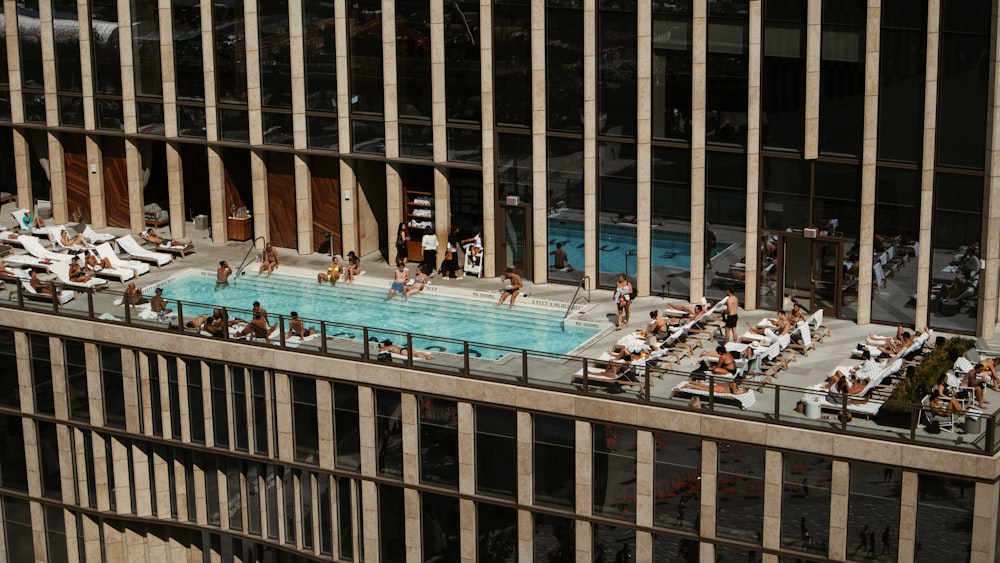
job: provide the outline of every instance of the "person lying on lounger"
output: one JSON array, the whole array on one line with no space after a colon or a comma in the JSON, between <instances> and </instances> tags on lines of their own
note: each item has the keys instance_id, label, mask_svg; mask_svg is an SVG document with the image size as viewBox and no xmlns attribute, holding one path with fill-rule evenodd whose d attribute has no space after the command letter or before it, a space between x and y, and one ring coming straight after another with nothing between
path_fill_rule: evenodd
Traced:
<instances>
[{"instance_id":1,"label":"person lying on lounger","mask_svg":"<svg viewBox=\"0 0 1000 563\"><path fill-rule=\"evenodd\" d=\"M140 237L144 240L159 246L169 242L169 246L180 247L184 247L193 248L193 241L183 242L185 241L171 240L169 241L158 235L155 228L150 227L144 232L140 233Z\"/></svg>"},{"instance_id":2,"label":"person lying on lounger","mask_svg":"<svg viewBox=\"0 0 1000 563\"><path fill-rule=\"evenodd\" d=\"M93 251L87 251L85 261L84 268L91 271L97 272L106 269L114 269L109 259L107 258L103 258L99 259Z\"/></svg>"},{"instance_id":3,"label":"person lying on lounger","mask_svg":"<svg viewBox=\"0 0 1000 563\"><path fill-rule=\"evenodd\" d=\"M33 268L30 275L30 285L36 292L50 295L53 293L52 286L48 283L42 281L38 278L37 273Z\"/></svg>"},{"instance_id":4,"label":"person lying on lounger","mask_svg":"<svg viewBox=\"0 0 1000 563\"><path fill-rule=\"evenodd\" d=\"M89 248L94 248L94 246L88 243L85 239L82 234L77 234L75 238L71 238L67 230L65 229L61 229L60 236L60 244L65 247L82 246Z\"/></svg>"},{"instance_id":5,"label":"person lying on lounger","mask_svg":"<svg viewBox=\"0 0 1000 563\"><path fill-rule=\"evenodd\" d=\"M743 377L738 377L725 384L714 384L714 391L716 394L723 393L735 395L745 394L751 390L743 388L739 386L742 381ZM707 392L710 390L710 385L706 383L694 381L696 382L688 382L686 387Z\"/></svg>"},{"instance_id":6,"label":"person lying on lounger","mask_svg":"<svg viewBox=\"0 0 1000 563\"><path fill-rule=\"evenodd\" d=\"M405 356L409 356L410 352L407 348L394 345L392 341L387 339L382 341L379 345L378 352L387 352L394 354ZM434 355L429 352L414 349L412 352L414 358L427 359L434 359Z\"/></svg>"}]
</instances>

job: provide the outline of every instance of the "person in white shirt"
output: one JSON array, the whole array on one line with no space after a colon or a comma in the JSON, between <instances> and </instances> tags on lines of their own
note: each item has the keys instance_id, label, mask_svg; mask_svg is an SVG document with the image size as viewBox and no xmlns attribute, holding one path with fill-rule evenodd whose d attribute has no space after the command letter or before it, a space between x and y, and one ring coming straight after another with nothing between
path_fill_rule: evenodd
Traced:
<instances>
[{"instance_id":1,"label":"person in white shirt","mask_svg":"<svg viewBox=\"0 0 1000 563\"><path fill-rule=\"evenodd\" d=\"M439 246L439 241L432 228L426 227L421 241L423 252L423 263L426 271L432 278L437 264L437 250Z\"/></svg>"}]
</instances>

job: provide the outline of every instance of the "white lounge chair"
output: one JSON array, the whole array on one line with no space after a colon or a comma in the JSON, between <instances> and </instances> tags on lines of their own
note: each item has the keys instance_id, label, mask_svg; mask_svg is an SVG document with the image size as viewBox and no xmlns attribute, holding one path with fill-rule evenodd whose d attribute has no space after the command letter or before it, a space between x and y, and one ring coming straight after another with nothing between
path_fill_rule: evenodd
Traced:
<instances>
[{"instance_id":1,"label":"white lounge chair","mask_svg":"<svg viewBox=\"0 0 1000 563\"><path fill-rule=\"evenodd\" d=\"M53 298L51 294L40 292L31 286L30 280L22 280L22 287L24 290L24 294L27 299L38 301L46 301L51 302ZM74 299L75 295L75 292L71 290L58 290L58 298L60 304L65 304Z\"/></svg>"},{"instance_id":2,"label":"white lounge chair","mask_svg":"<svg viewBox=\"0 0 1000 563\"><path fill-rule=\"evenodd\" d=\"M76 244L69 246L64 245L62 241L62 233L67 231L65 225L57 225L50 228L49 229L47 234L49 239L55 247L67 250L71 252L79 252L89 247L88 246Z\"/></svg>"},{"instance_id":3,"label":"white lounge chair","mask_svg":"<svg viewBox=\"0 0 1000 563\"><path fill-rule=\"evenodd\" d=\"M131 270L135 272L135 275L142 275L150 272L150 267L148 263L143 262L136 260L122 260L116 253L110 243L107 242L96 245L96 252L101 260L107 259L112 266L117 270Z\"/></svg>"},{"instance_id":4,"label":"white lounge chair","mask_svg":"<svg viewBox=\"0 0 1000 563\"><path fill-rule=\"evenodd\" d=\"M82 233L86 240L94 244L101 242L108 242L115 239L115 235L110 233L99 233L93 230L90 225L86 225Z\"/></svg>"},{"instance_id":5,"label":"white lounge chair","mask_svg":"<svg viewBox=\"0 0 1000 563\"><path fill-rule=\"evenodd\" d=\"M714 392L715 401L724 400L736 401L740 409L745 410L752 406L756 401L755 391L748 389L745 393L735 394L720 392ZM672 389L671 393L671 397L678 395L692 395L702 397L709 397L709 391L691 387L689 381L683 381Z\"/></svg>"},{"instance_id":6,"label":"white lounge chair","mask_svg":"<svg viewBox=\"0 0 1000 563\"><path fill-rule=\"evenodd\" d=\"M11 212L16 222L18 229L24 230L26 229L23 220L26 215L30 212L26 209L18 209ZM35 234L46 234L49 228L35 228L31 230Z\"/></svg>"},{"instance_id":7,"label":"white lounge chair","mask_svg":"<svg viewBox=\"0 0 1000 563\"><path fill-rule=\"evenodd\" d=\"M831 334L829 326L823 325L824 310L820 307L807 318L807 322L810 326L813 338L819 342L822 342L825 337Z\"/></svg>"},{"instance_id":8,"label":"white lounge chair","mask_svg":"<svg viewBox=\"0 0 1000 563\"><path fill-rule=\"evenodd\" d=\"M126 235L117 239L119 245L123 251L134 259L154 264L160 267L169 263L172 261L172 255L163 253L151 251L144 248L130 235Z\"/></svg>"},{"instance_id":9,"label":"white lounge chair","mask_svg":"<svg viewBox=\"0 0 1000 563\"><path fill-rule=\"evenodd\" d=\"M51 273L55 274L61 283L66 286L84 289L97 288L102 288L107 286L107 280L95 277L93 277L86 282L78 282L70 280L69 271L70 267L68 263L64 262L58 262L50 265L49 269Z\"/></svg>"},{"instance_id":10,"label":"white lounge chair","mask_svg":"<svg viewBox=\"0 0 1000 563\"><path fill-rule=\"evenodd\" d=\"M31 236L22 236L17 240L20 240L24 248L33 256L42 260L49 260L56 262L68 261L72 259L73 254L57 253L43 247L38 238Z\"/></svg>"}]
</instances>

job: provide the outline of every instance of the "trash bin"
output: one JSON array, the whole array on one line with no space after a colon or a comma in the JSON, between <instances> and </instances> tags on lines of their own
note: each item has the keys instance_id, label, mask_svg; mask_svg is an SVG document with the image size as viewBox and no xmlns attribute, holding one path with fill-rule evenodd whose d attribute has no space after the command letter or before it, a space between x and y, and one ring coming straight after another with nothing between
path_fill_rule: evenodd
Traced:
<instances>
[{"instance_id":1,"label":"trash bin","mask_svg":"<svg viewBox=\"0 0 1000 563\"><path fill-rule=\"evenodd\" d=\"M202 214L194 217L194 228L197 230L207 230L209 227L209 220L207 215Z\"/></svg>"},{"instance_id":2,"label":"trash bin","mask_svg":"<svg viewBox=\"0 0 1000 563\"><path fill-rule=\"evenodd\" d=\"M964 430L966 434L978 434L982 432L982 420L978 415L969 413L971 414L966 414L964 422Z\"/></svg>"},{"instance_id":3,"label":"trash bin","mask_svg":"<svg viewBox=\"0 0 1000 563\"><path fill-rule=\"evenodd\" d=\"M806 397L804 400L804 413L807 418L817 420L821 418L821 405L819 397Z\"/></svg>"}]
</instances>

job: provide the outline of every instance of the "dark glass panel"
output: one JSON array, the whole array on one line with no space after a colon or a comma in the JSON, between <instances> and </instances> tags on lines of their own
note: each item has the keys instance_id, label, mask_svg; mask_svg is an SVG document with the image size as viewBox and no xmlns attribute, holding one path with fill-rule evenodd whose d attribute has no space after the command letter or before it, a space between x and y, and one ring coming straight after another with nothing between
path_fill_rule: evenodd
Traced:
<instances>
[{"instance_id":1,"label":"dark glass panel","mask_svg":"<svg viewBox=\"0 0 1000 563\"><path fill-rule=\"evenodd\" d=\"M479 1L453 0L445 4L445 79L446 115L449 123L465 123L480 124L482 107L480 72L480 56Z\"/></svg>"},{"instance_id":2,"label":"dark glass panel","mask_svg":"<svg viewBox=\"0 0 1000 563\"><path fill-rule=\"evenodd\" d=\"M477 492L514 498L516 494L517 471L517 430L516 411L481 406L477 405L475 409L476 438L476 482Z\"/></svg>"},{"instance_id":3,"label":"dark glass panel","mask_svg":"<svg viewBox=\"0 0 1000 563\"><path fill-rule=\"evenodd\" d=\"M403 489L387 485L378 485L379 549L380 561L387 563L405 563L406 559L405 517Z\"/></svg>"},{"instance_id":4,"label":"dark glass panel","mask_svg":"<svg viewBox=\"0 0 1000 563\"><path fill-rule=\"evenodd\" d=\"M164 134L164 117L162 104L157 103L137 102L136 106L137 110L138 129L139 133L162 135Z\"/></svg>"},{"instance_id":5,"label":"dark glass panel","mask_svg":"<svg viewBox=\"0 0 1000 563\"><path fill-rule=\"evenodd\" d=\"M790 228L804 228L809 214L810 170L807 162L797 159L763 158L761 185L763 196L762 226L766 229L783 230Z\"/></svg>"},{"instance_id":6,"label":"dark glass panel","mask_svg":"<svg viewBox=\"0 0 1000 563\"><path fill-rule=\"evenodd\" d=\"M171 431L171 437L177 439L181 439L181 421L178 374L176 359L172 357L166 357L166 365L168 388L168 397Z\"/></svg>"},{"instance_id":7,"label":"dark glass panel","mask_svg":"<svg viewBox=\"0 0 1000 563\"><path fill-rule=\"evenodd\" d=\"M337 112L336 49L334 15L333 4L325 0L303 0L302 7L305 46L304 51L306 99L306 107L310 110L329 112Z\"/></svg>"},{"instance_id":8,"label":"dark glass panel","mask_svg":"<svg viewBox=\"0 0 1000 563\"><path fill-rule=\"evenodd\" d=\"M598 281L599 286L615 285L617 279L613 274L624 272L631 277L635 275L636 260L629 258L635 256L637 248L637 230L636 146L631 144L603 142L599 143L598 156L599 177L598 182L599 212L600 219L598 225L599 244L598 263L601 274Z\"/></svg>"},{"instance_id":9,"label":"dark glass panel","mask_svg":"<svg viewBox=\"0 0 1000 563\"><path fill-rule=\"evenodd\" d=\"M883 0L882 4L879 52L879 93L878 159L885 160L918 163L921 159L922 146L926 53L926 0Z\"/></svg>"},{"instance_id":10,"label":"dark glass panel","mask_svg":"<svg viewBox=\"0 0 1000 563\"><path fill-rule=\"evenodd\" d=\"M460 559L459 511L458 499L429 493L422 493L421 498L422 557L425 562L438 561L456 561Z\"/></svg>"},{"instance_id":11,"label":"dark glass panel","mask_svg":"<svg viewBox=\"0 0 1000 563\"><path fill-rule=\"evenodd\" d=\"M63 510L55 506L46 505L44 508L47 551L49 561L69 561L67 549L67 540L65 530L65 522Z\"/></svg>"},{"instance_id":12,"label":"dark glass panel","mask_svg":"<svg viewBox=\"0 0 1000 563\"><path fill-rule=\"evenodd\" d=\"M21 59L20 69L23 88L41 91L44 87L42 56L39 28L40 24L38 10L38 0L25 0L21 5L17 13L19 47ZM43 106L41 112L43 118L37 121L44 122L44 98L39 101Z\"/></svg>"},{"instance_id":13,"label":"dark glass panel","mask_svg":"<svg viewBox=\"0 0 1000 563\"><path fill-rule=\"evenodd\" d=\"M150 410L153 434L157 436L163 436L163 424L159 366L156 355L146 355L149 379L148 384L150 399ZM151 469L153 464L150 464Z\"/></svg>"},{"instance_id":14,"label":"dark glass panel","mask_svg":"<svg viewBox=\"0 0 1000 563\"><path fill-rule=\"evenodd\" d=\"M720 443L718 447L717 528L717 536L734 539L759 545L762 541L763 523L763 508L765 449L759 447L728 443Z\"/></svg>"},{"instance_id":15,"label":"dark glass panel","mask_svg":"<svg viewBox=\"0 0 1000 563\"><path fill-rule=\"evenodd\" d=\"M651 270L651 291L686 297L689 293L691 192L690 185L690 150L684 149L652 147L652 187L651 229L652 251L650 256Z\"/></svg>"},{"instance_id":16,"label":"dark glass panel","mask_svg":"<svg viewBox=\"0 0 1000 563\"><path fill-rule=\"evenodd\" d=\"M761 139L764 147L802 151L803 146L805 121L805 25L806 21L805 4L794 0L770 0L765 2L761 91Z\"/></svg>"},{"instance_id":17,"label":"dark glass panel","mask_svg":"<svg viewBox=\"0 0 1000 563\"><path fill-rule=\"evenodd\" d=\"M187 136L204 138L206 135L206 124L205 111L203 107L193 106L177 105L178 133L181 136Z\"/></svg>"},{"instance_id":18,"label":"dark glass panel","mask_svg":"<svg viewBox=\"0 0 1000 563\"><path fill-rule=\"evenodd\" d=\"M241 476L246 474L244 461L229 458L226 463L227 508L229 513L229 517L230 527L241 532L243 528L242 521L242 513L243 509L241 487ZM303 493L304 498L311 498Z\"/></svg>"},{"instance_id":19,"label":"dark glass panel","mask_svg":"<svg viewBox=\"0 0 1000 563\"><path fill-rule=\"evenodd\" d=\"M22 418L15 416L0 414L0 486L11 489L27 492L27 482Z\"/></svg>"},{"instance_id":20,"label":"dark glass panel","mask_svg":"<svg viewBox=\"0 0 1000 563\"><path fill-rule=\"evenodd\" d=\"M105 424L113 427L124 428L126 423L125 418L126 414L125 410L124 387L122 360L122 351L118 348L101 345L99 347L103 393Z\"/></svg>"},{"instance_id":21,"label":"dark glass panel","mask_svg":"<svg viewBox=\"0 0 1000 563\"><path fill-rule=\"evenodd\" d=\"M194 360L186 360L186 366L187 388L189 408L190 436L192 441L198 443L204 443L205 439L204 402L202 391L202 373L200 361Z\"/></svg>"},{"instance_id":22,"label":"dark glass panel","mask_svg":"<svg viewBox=\"0 0 1000 563\"><path fill-rule=\"evenodd\" d=\"M864 0L843 0L838 2L827 2L823 3L820 82L819 149L822 153L845 155L860 157L862 144L865 77L865 24L866 6Z\"/></svg>"},{"instance_id":23,"label":"dark glass panel","mask_svg":"<svg viewBox=\"0 0 1000 563\"><path fill-rule=\"evenodd\" d=\"M567 256L567 261L576 269L570 271L550 270L550 281L575 283L580 280L585 263L584 258L583 217L584 209L583 164L583 144L581 140L549 137L547 141L547 185L548 217L547 224L548 242L553 248L557 242L563 243Z\"/></svg>"},{"instance_id":24,"label":"dark glass panel","mask_svg":"<svg viewBox=\"0 0 1000 563\"><path fill-rule=\"evenodd\" d=\"M459 227L461 233L467 233L469 237L476 232L481 232L483 221L483 199L482 173L478 171L455 169L449 171L450 195L450 208L453 215L451 219L452 225Z\"/></svg>"},{"instance_id":25,"label":"dark glass panel","mask_svg":"<svg viewBox=\"0 0 1000 563\"><path fill-rule=\"evenodd\" d=\"M291 377L295 454L296 461L305 461L311 463L318 463L318 417L316 399L317 393L316 380L299 377Z\"/></svg>"},{"instance_id":26,"label":"dark glass panel","mask_svg":"<svg viewBox=\"0 0 1000 563\"><path fill-rule=\"evenodd\" d=\"M674 11L665 7L681 7L679 3L654 2L652 58L652 136L656 139L669 139L689 141L691 136L691 106L692 78L691 25L690 9Z\"/></svg>"},{"instance_id":27,"label":"dark glass panel","mask_svg":"<svg viewBox=\"0 0 1000 563\"><path fill-rule=\"evenodd\" d=\"M381 155L385 155L385 140L384 125L381 121L352 120L352 128L354 145L352 149L356 152Z\"/></svg>"},{"instance_id":28,"label":"dark glass panel","mask_svg":"<svg viewBox=\"0 0 1000 563\"><path fill-rule=\"evenodd\" d=\"M546 113L549 130L559 131L582 132L583 102L583 14L578 5L574 7L562 7L560 2L549 1L546 11Z\"/></svg>"},{"instance_id":29,"label":"dark glass panel","mask_svg":"<svg viewBox=\"0 0 1000 563\"><path fill-rule=\"evenodd\" d=\"M431 120L431 95L430 18L429 2L425 0L396 0L396 38L398 115L401 119Z\"/></svg>"},{"instance_id":30,"label":"dark glass panel","mask_svg":"<svg viewBox=\"0 0 1000 563\"><path fill-rule=\"evenodd\" d=\"M631 521L635 521L636 467L636 429L609 424L593 424L593 513L607 517Z\"/></svg>"},{"instance_id":31,"label":"dark glass panel","mask_svg":"<svg viewBox=\"0 0 1000 563\"><path fill-rule=\"evenodd\" d=\"M70 419L90 423L89 394L87 384L87 372L85 346L83 342L71 340L63 340L63 346L68 398L69 415ZM154 413L158 410L154 408Z\"/></svg>"},{"instance_id":32,"label":"dark glass panel","mask_svg":"<svg viewBox=\"0 0 1000 563\"><path fill-rule=\"evenodd\" d=\"M990 2L986 0L944 0L942 4L942 27L940 35L938 91L937 144L937 165L980 169L984 167L989 83Z\"/></svg>"},{"instance_id":33,"label":"dark glass panel","mask_svg":"<svg viewBox=\"0 0 1000 563\"><path fill-rule=\"evenodd\" d=\"M308 144L309 148L338 150L339 146L338 141L338 123L336 118L332 118L313 116L307 116L307 126Z\"/></svg>"},{"instance_id":34,"label":"dark glass panel","mask_svg":"<svg viewBox=\"0 0 1000 563\"><path fill-rule=\"evenodd\" d=\"M260 482L259 476L260 472L260 465L256 463L250 462L247 465L246 479L247 497L248 531L252 534L260 536L261 532L261 520L260 515L261 505Z\"/></svg>"},{"instance_id":35,"label":"dark glass panel","mask_svg":"<svg viewBox=\"0 0 1000 563\"><path fill-rule=\"evenodd\" d=\"M299 471L287 468L284 468L282 478L283 489L282 492L284 507L285 544L296 544L296 529L299 522L295 515L296 501L293 480L299 475Z\"/></svg>"},{"instance_id":36,"label":"dark glass panel","mask_svg":"<svg viewBox=\"0 0 1000 563\"><path fill-rule=\"evenodd\" d=\"M383 62L382 47L381 2L377 0L359 0L349 4L348 14L351 84L351 115L381 116L384 112L383 89Z\"/></svg>"},{"instance_id":37,"label":"dark glass panel","mask_svg":"<svg viewBox=\"0 0 1000 563\"><path fill-rule=\"evenodd\" d=\"M204 101L204 82L200 7L198 3L192 3L186 0L171 0L171 12L173 19L173 38L175 75L178 100ZM202 116L200 128L204 128L204 120ZM183 131L184 127L178 127Z\"/></svg>"},{"instance_id":38,"label":"dark glass panel","mask_svg":"<svg viewBox=\"0 0 1000 563\"><path fill-rule=\"evenodd\" d=\"M123 118L122 101L118 99L104 99L98 98L95 102L97 112L98 128L115 131L121 131L124 129Z\"/></svg>"},{"instance_id":39,"label":"dark glass panel","mask_svg":"<svg viewBox=\"0 0 1000 563\"><path fill-rule=\"evenodd\" d=\"M245 370L241 368L231 368L230 372L232 395L232 402L234 437L234 446L237 451L249 451L249 437L247 407L247 392L246 387Z\"/></svg>"},{"instance_id":40,"label":"dark glass panel","mask_svg":"<svg viewBox=\"0 0 1000 563\"><path fill-rule=\"evenodd\" d=\"M67 96L59 95L58 100L60 125L78 127L84 127L83 98L79 96Z\"/></svg>"},{"instance_id":41,"label":"dark glass panel","mask_svg":"<svg viewBox=\"0 0 1000 563\"><path fill-rule=\"evenodd\" d=\"M0 44L0 85L9 86L9 71L8 66L6 42L2 41ZM2 4L0 6L0 15L4 14ZM6 103L9 105L9 98Z\"/></svg>"},{"instance_id":42,"label":"dark glass panel","mask_svg":"<svg viewBox=\"0 0 1000 563\"><path fill-rule=\"evenodd\" d=\"M823 162L815 162L812 225L831 234L835 233L851 238L857 238L860 233L861 170L857 165L836 164Z\"/></svg>"},{"instance_id":43,"label":"dark glass panel","mask_svg":"<svg viewBox=\"0 0 1000 563\"><path fill-rule=\"evenodd\" d=\"M738 11L730 13L725 17L710 17L708 24L708 43L706 89L706 141L713 144L745 146L747 131L748 88L748 22L746 16Z\"/></svg>"},{"instance_id":44,"label":"dark glass panel","mask_svg":"<svg viewBox=\"0 0 1000 563\"><path fill-rule=\"evenodd\" d=\"M62 499L61 476L59 466L59 444L55 424L42 421L37 421L38 456L42 494L45 498Z\"/></svg>"},{"instance_id":45,"label":"dark glass panel","mask_svg":"<svg viewBox=\"0 0 1000 563\"><path fill-rule=\"evenodd\" d=\"M97 95L110 95L121 96L121 61L119 52L117 0L90 0L91 30L91 47L93 51L94 77L94 90Z\"/></svg>"},{"instance_id":46,"label":"dark glass panel","mask_svg":"<svg viewBox=\"0 0 1000 563\"><path fill-rule=\"evenodd\" d=\"M336 440L335 445L335 462L337 467L358 471L361 467L360 455L359 415L358 392L357 386L339 383L333 383L334 398L334 427Z\"/></svg>"},{"instance_id":47,"label":"dark glass panel","mask_svg":"<svg viewBox=\"0 0 1000 563\"><path fill-rule=\"evenodd\" d=\"M529 127L531 123L532 92L531 79L530 10L526 3L522 5L495 5L493 10L494 100L497 126Z\"/></svg>"},{"instance_id":48,"label":"dark glass panel","mask_svg":"<svg viewBox=\"0 0 1000 563\"><path fill-rule=\"evenodd\" d=\"M290 114L282 113L263 112L263 140L265 144L292 146L294 142L292 117Z\"/></svg>"},{"instance_id":49,"label":"dark glass panel","mask_svg":"<svg viewBox=\"0 0 1000 563\"><path fill-rule=\"evenodd\" d=\"M377 467L379 475L398 478L402 478L403 457L400 394L395 392L376 390L375 394L376 404L376 431Z\"/></svg>"},{"instance_id":50,"label":"dark glass panel","mask_svg":"<svg viewBox=\"0 0 1000 563\"><path fill-rule=\"evenodd\" d=\"M4 88L0 88L0 121L11 121L11 116L10 93L8 89Z\"/></svg>"},{"instance_id":51,"label":"dark glass panel","mask_svg":"<svg viewBox=\"0 0 1000 563\"><path fill-rule=\"evenodd\" d=\"M503 507L482 503L476 503L476 529L479 561L495 563L514 563L517 559L518 532L517 523L517 512L514 508Z\"/></svg>"},{"instance_id":52,"label":"dark glass panel","mask_svg":"<svg viewBox=\"0 0 1000 563\"><path fill-rule=\"evenodd\" d=\"M654 481L654 525L697 532L700 513L701 455L701 439L696 437L664 433L655 433Z\"/></svg>"},{"instance_id":53,"label":"dark glass panel","mask_svg":"<svg viewBox=\"0 0 1000 563\"><path fill-rule=\"evenodd\" d=\"M894 255L912 255L919 250L914 245L919 236L919 217L921 182L920 170L906 170L879 167L876 173L874 250L878 259L891 246L895 246ZM913 294L917 292L917 279L916 270L911 268L901 268L890 278L886 278L883 273L884 287L872 296L872 320L893 324L912 324L913 310L907 307ZM877 269L883 268L877 260L873 267ZM880 276L876 273L874 279L878 281ZM890 287L888 291L881 290Z\"/></svg>"},{"instance_id":54,"label":"dark glass panel","mask_svg":"<svg viewBox=\"0 0 1000 563\"><path fill-rule=\"evenodd\" d=\"M157 3L144 0L130 0L132 25L132 45L133 67L136 96L162 98L162 75L160 57L160 44L159 13Z\"/></svg>"},{"instance_id":55,"label":"dark glass panel","mask_svg":"<svg viewBox=\"0 0 1000 563\"><path fill-rule=\"evenodd\" d=\"M533 541L534 554L533 561L546 561L551 562L574 561L576 553L576 533L575 521L569 518L565 518L536 513L532 515L534 520Z\"/></svg>"},{"instance_id":56,"label":"dark glass panel","mask_svg":"<svg viewBox=\"0 0 1000 563\"><path fill-rule=\"evenodd\" d=\"M676 538L671 536L661 535L653 535L653 561L675 561L687 563L698 563L699 559L699 544L697 540ZM745 555L741 561L747 560ZM724 561L720 556L719 561Z\"/></svg>"},{"instance_id":57,"label":"dark glass panel","mask_svg":"<svg viewBox=\"0 0 1000 563\"><path fill-rule=\"evenodd\" d=\"M220 364L210 363L209 368L211 394L211 403L214 441L215 447L228 448L229 444L229 421L228 404L226 390L226 368Z\"/></svg>"},{"instance_id":58,"label":"dark glass panel","mask_svg":"<svg viewBox=\"0 0 1000 563\"><path fill-rule=\"evenodd\" d=\"M244 0L217 0L214 5L214 22L213 20L216 64L215 68L218 102L224 104L247 105L247 78ZM220 110L220 129L223 121Z\"/></svg>"},{"instance_id":59,"label":"dark glass panel","mask_svg":"<svg viewBox=\"0 0 1000 563\"><path fill-rule=\"evenodd\" d=\"M447 128L447 136L448 160L456 162L482 163L482 133L477 129L469 129Z\"/></svg>"},{"instance_id":60,"label":"dark glass panel","mask_svg":"<svg viewBox=\"0 0 1000 563\"><path fill-rule=\"evenodd\" d=\"M0 405L17 409L20 407L18 374L17 361L15 347L15 332L5 329L0 329ZM67 366L67 372L71 369Z\"/></svg>"},{"instance_id":61,"label":"dark glass panel","mask_svg":"<svg viewBox=\"0 0 1000 563\"><path fill-rule=\"evenodd\" d=\"M45 108L46 98L44 94L25 91L23 96L24 106L24 113L25 121L31 123L45 123L46 119L46 106Z\"/></svg>"},{"instance_id":62,"label":"dark glass panel","mask_svg":"<svg viewBox=\"0 0 1000 563\"><path fill-rule=\"evenodd\" d=\"M245 110L229 109L220 108L218 111L219 121L219 134L221 139L233 141L249 142L249 124L248 115Z\"/></svg>"},{"instance_id":63,"label":"dark glass panel","mask_svg":"<svg viewBox=\"0 0 1000 563\"><path fill-rule=\"evenodd\" d=\"M30 503L26 500L8 496L0 497L2 503L3 517L5 525L6 553L7 560L12 562L21 561L26 562L35 560L30 509ZM46 554L40 554L43 558Z\"/></svg>"},{"instance_id":64,"label":"dark glass panel","mask_svg":"<svg viewBox=\"0 0 1000 563\"><path fill-rule=\"evenodd\" d=\"M333 549L332 544L332 538L333 520L331 506L330 478L324 475L320 475L317 481L319 508L318 514L319 518L320 553L325 554L331 554Z\"/></svg>"},{"instance_id":65,"label":"dark glass panel","mask_svg":"<svg viewBox=\"0 0 1000 563\"><path fill-rule=\"evenodd\" d=\"M457 402L423 397L418 397L420 417L419 423L420 431L420 464L422 481L454 488L458 488L458 447Z\"/></svg>"},{"instance_id":66,"label":"dark glass panel","mask_svg":"<svg viewBox=\"0 0 1000 563\"><path fill-rule=\"evenodd\" d=\"M302 547L311 552L313 545L313 524L312 501L312 488L311 475L307 472L301 472L299 482L299 490L301 517L300 517L302 537Z\"/></svg>"},{"instance_id":67,"label":"dark glass panel","mask_svg":"<svg viewBox=\"0 0 1000 563\"><path fill-rule=\"evenodd\" d=\"M56 86L60 92L82 92L80 45L79 36L78 8L75 0L52 0L52 15L56 38L55 44Z\"/></svg>"},{"instance_id":68,"label":"dark glass panel","mask_svg":"<svg viewBox=\"0 0 1000 563\"><path fill-rule=\"evenodd\" d=\"M497 155L498 164L497 177L501 200L508 195L519 195L522 201L530 202L532 198L532 140L530 136L518 134L501 134L497 135Z\"/></svg>"},{"instance_id":69,"label":"dark glass panel","mask_svg":"<svg viewBox=\"0 0 1000 563\"><path fill-rule=\"evenodd\" d=\"M55 415L52 380L51 355L48 337L40 335L30 334L29 339L31 362L32 382L35 400L35 411L44 414Z\"/></svg>"},{"instance_id":70,"label":"dark glass panel","mask_svg":"<svg viewBox=\"0 0 1000 563\"><path fill-rule=\"evenodd\" d=\"M830 511L830 489L832 461L825 458L799 454L785 453L783 457L782 509L781 518L781 545L788 549L819 554L827 552L828 535Z\"/></svg>"},{"instance_id":71,"label":"dark glass panel","mask_svg":"<svg viewBox=\"0 0 1000 563\"><path fill-rule=\"evenodd\" d=\"M339 544L338 548L342 559L353 559L352 506L351 498L352 484L351 480L344 478L340 478L336 479L337 487L338 519Z\"/></svg>"},{"instance_id":72,"label":"dark glass panel","mask_svg":"<svg viewBox=\"0 0 1000 563\"><path fill-rule=\"evenodd\" d=\"M746 211L747 167L746 158L743 154L708 151L705 155L705 215L710 223L742 228L746 226Z\"/></svg>"},{"instance_id":73,"label":"dark glass panel","mask_svg":"<svg viewBox=\"0 0 1000 563\"><path fill-rule=\"evenodd\" d=\"M540 504L568 507L575 506L575 424L574 420L535 415L534 420L533 474L534 484L534 501Z\"/></svg>"},{"instance_id":74,"label":"dark glass panel","mask_svg":"<svg viewBox=\"0 0 1000 563\"><path fill-rule=\"evenodd\" d=\"M599 44L598 49L598 135L604 135L634 138L636 129L636 112L637 46L636 42L637 22L634 2L627 1L614 3L598 11Z\"/></svg>"},{"instance_id":75,"label":"dark glass panel","mask_svg":"<svg viewBox=\"0 0 1000 563\"><path fill-rule=\"evenodd\" d=\"M919 561L950 561L971 560L973 524L976 486L974 482L958 479L949 479L938 476L919 474L918 481L916 536L919 546Z\"/></svg>"},{"instance_id":76,"label":"dark glass panel","mask_svg":"<svg viewBox=\"0 0 1000 563\"><path fill-rule=\"evenodd\" d=\"M593 563L603 563L607 561L632 561L633 554L635 553L636 533L634 529L626 528L599 523L594 523L592 527L593 543Z\"/></svg>"},{"instance_id":77,"label":"dark glass panel","mask_svg":"<svg viewBox=\"0 0 1000 563\"><path fill-rule=\"evenodd\" d=\"M936 177L932 258L932 284L930 300L930 323L933 328L944 328L956 331L975 332L978 307L978 289L982 264L980 253L984 181L983 177L938 173Z\"/></svg>"},{"instance_id":78,"label":"dark glass panel","mask_svg":"<svg viewBox=\"0 0 1000 563\"><path fill-rule=\"evenodd\" d=\"M400 156L410 158L433 159L433 132L431 126L403 123L399 123L399 146Z\"/></svg>"},{"instance_id":79,"label":"dark glass panel","mask_svg":"<svg viewBox=\"0 0 1000 563\"><path fill-rule=\"evenodd\" d=\"M288 0L258 0L258 22L260 38L260 72L261 102L263 107L291 109L291 75Z\"/></svg>"},{"instance_id":80,"label":"dark glass panel","mask_svg":"<svg viewBox=\"0 0 1000 563\"><path fill-rule=\"evenodd\" d=\"M901 471L890 467L855 462L851 464L850 490L848 504L847 554L849 559L856 561L869 561L875 556L895 560L897 553L900 515L902 478Z\"/></svg>"}]
</instances>

